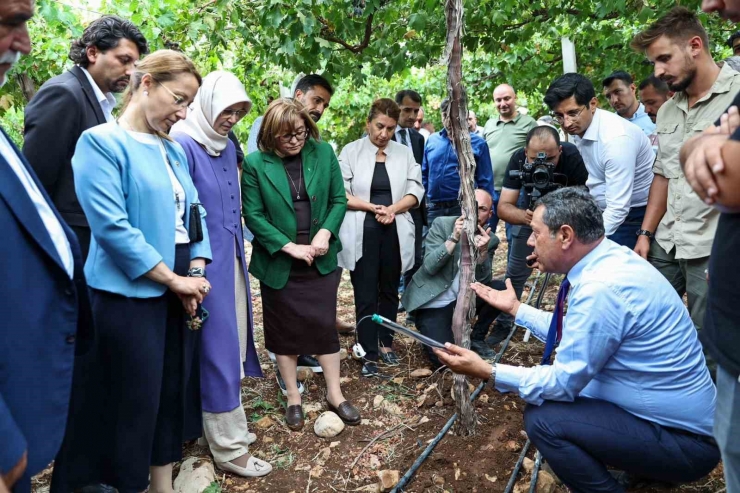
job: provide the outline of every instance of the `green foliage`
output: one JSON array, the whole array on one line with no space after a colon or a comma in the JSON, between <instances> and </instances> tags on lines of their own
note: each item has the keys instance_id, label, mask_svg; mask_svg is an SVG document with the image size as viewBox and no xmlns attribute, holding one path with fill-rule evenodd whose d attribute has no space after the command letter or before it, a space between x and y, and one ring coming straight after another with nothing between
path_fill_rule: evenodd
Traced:
<instances>
[{"instance_id":1,"label":"green foliage","mask_svg":"<svg viewBox=\"0 0 740 493\"><path fill-rule=\"evenodd\" d=\"M254 103L253 111L234 129L243 142L254 119L263 112L269 101L279 95L279 86L288 87L297 73L322 72L337 88L330 107L319 124L323 137L340 147L362 135L366 113L376 97L393 97L397 89L412 88L423 94L426 117L441 129L437 109L446 92L445 70L439 65L445 38L444 0L149 0L138 2L123 0L79 1L77 9L54 0L37 0L37 14L30 25L35 51L21 61L13 73L28 75L37 86L69 66L67 55L70 41L81 34L82 28L101 13L115 13L139 25L153 48L178 48L191 56L204 74L216 69L230 70L243 80ZM633 73L638 81L652 71L642 54L634 53L628 46L633 35L676 4L668 0L572 0L566 4L552 0L535 0L523 3L516 0L466 0L463 76L468 93L469 107L477 112L480 125L496 114L490 99L495 86L504 82L512 84L535 117L546 111L542 104L542 95L553 78L562 73L561 37L568 36L576 45L579 71L592 79L599 90L600 80L614 70L623 69ZM701 17L711 37L716 60L731 55L723 42L736 27L714 16ZM3 90L6 105L0 104L0 115L4 124L18 126L19 109L26 103L17 84L11 81Z\"/></svg>"},{"instance_id":2,"label":"green foliage","mask_svg":"<svg viewBox=\"0 0 740 493\"><path fill-rule=\"evenodd\" d=\"M213 481L204 491L203 489L203 493L222 493L222 489L218 482L217 481Z\"/></svg>"}]
</instances>

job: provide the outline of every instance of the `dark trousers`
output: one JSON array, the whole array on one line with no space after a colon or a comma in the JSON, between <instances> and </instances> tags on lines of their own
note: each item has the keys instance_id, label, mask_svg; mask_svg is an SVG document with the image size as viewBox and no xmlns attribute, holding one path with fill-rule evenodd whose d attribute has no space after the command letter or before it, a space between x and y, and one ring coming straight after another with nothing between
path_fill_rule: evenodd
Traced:
<instances>
[{"instance_id":1,"label":"dark trousers","mask_svg":"<svg viewBox=\"0 0 740 493\"><path fill-rule=\"evenodd\" d=\"M646 209L646 206L641 207L631 208L625 220L609 238L610 240L634 250L637 239L636 233L641 227L644 217Z\"/></svg>"},{"instance_id":2,"label":"dark trousers","mask_svg":"<svg viewBox=\"0 0 740 493\"><path fill-rule=\"evenodd\" d=\"M400 247L395 222L387 227L363 227L363 254L350 275L354 291L356 311L356 318L358 322L363 318L376 313L395 322L398 308L398 289L400 281L401 267ZM365 358L369 361L378 361L379 345L391 349L393 340L393 332L377 324L368 318L357 324L358 339L367 354Z\"/></svg>"},{"instance_id":3,"label":"dark trousers","mask_svg":"<svg viewBox=\"0 0 740 493\"><path fill-rule=\"evenodd\" d=\"M511 228L512 237L509 243L508 258L506 273L506 278L510 279L514 289L518 298L521 298L524 286L533 269L526 265L526 257L532 254L534 248L527 245L528 239L532 232L531 227L524 225L513 225ZM498 319L498 323L510 327L514 322L514 317L508 314L502 313Z\"/></svg>"},{"instance_id":4,"label":"dark trousers","mask_svg":"<svg viewBox=\"0 0 740 493\"><path fill-rule=\"evenodd\" d=\"M577 397L574 402L545 401L541 406L527 405L524 414L525 429L530 439L559 478L575 493L596 493L600 492L621 493L626 490L607 472L607 467L627 472L631 476L672 483L696 481L711 472L720 460L719 450L711 437L702 437L686 431L664 427L636 416L609 402Z\"/></svg>"},{"instance_id":5,"label":"dark trousers","mask_svg":"<svg viewBox=\"0 0 740 493\"><path fill-rule=\"evenodd\" d=\"M76 235L80 246L83 264L88 257L91 239L91 231L89 227L74 226L70 226L70 227Z\"/></svg>"},{"instance_id":6,"label":"dark trousers","mask_svg":"<svg viewBox=\"0 0 740 493\"><path fill-rule=\"evenodd\" d=\"M415 239L414 264L412 268L403 275L403 283L404 287L409 286L413 276L421 266L423 262L423 220L421 212L419 208L409 210L414 221L415 229Z\"/></svg>"},{"instance_id":7,"label":"dark trousers","mask_svg":"<svg viewBox=\"0 0 740 493\"><path fill-rule=\"evenodd\" d=\"M440 202L434 203L430 202L428 205L428 211L427 215L428 221L428 227L431 228L433 221L438 217L452 216L459 217L462 215L461 207L458 201L450 201L448 202Z\"/></svg>"},{"instance_id":8,"label":"dark trousers","mask_svg":"<svg viewBox=\"0 0 740 493\"><path fill-rule=\"evenodd\" d=\"M70 412L64 441L56 459L50 492L66 493L88 485L101 483L113 486L121 493L130 493L144 491L149 483L149 467L165 465L182 459L182 442L200 436L202 429L201 419L199 353L200 332L186 329L183 307L178 297L169 291L157 298L129 298L108 292L91 289L91 301L97 336L93 350L75 362ZM190 262L189 245L177 245L175 274L186 275Z\"/></svg>"},{"instance_id":9,"label":"dark trousers","mask_svg":"<svg viewBox=\"0 0 740 493\"><path fill-rule=\"evenodd\" d=\"M416 309L415 313L416 319L415 325L421 333L441 343L449 342L454 343L454 337L451 328L456 302L453 302L442 308ZM476 309L477 319L472 330L471 341L484 341L490 327L501 311L484 302L481 298L476 297ZM430 360L436 368L442 365L429 346L423 346ZM486 285L498 290L506 290L505 284L500 281L491 281Z\"/></svg>"}]
</instances>

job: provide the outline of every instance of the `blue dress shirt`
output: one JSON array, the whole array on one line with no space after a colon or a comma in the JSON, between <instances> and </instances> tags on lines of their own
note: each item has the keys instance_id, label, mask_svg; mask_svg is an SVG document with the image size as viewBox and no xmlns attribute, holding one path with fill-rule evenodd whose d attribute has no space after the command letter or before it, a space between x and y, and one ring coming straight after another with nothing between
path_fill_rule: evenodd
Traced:
<instances>
[{"instance_id":1,"label":"blue dress shirt","mask_svg":"<svg viewBox=\"0 0 740 493\"><path fill-rule=\"evenodd\" d=\"M626 119L636 125L642 129L646 136L651 137L656 131L656 124L652 122L648 114L645 111L644 106L641 102L636 111L631 118Z\"/></svg>"},{"instance_id":2,"label":"blue dress shirt","mask_svg":"<svg viewBox=\"0 0 740 493\"><path fill-rule=\"evenodd\" d=\"M563 323L562 339L553 365L526 368L499 364L496 368L495 387L501 391L518 391L523 400L539 406L545 400L572 401L579 396L611 402L640 418L668 427L684 429L699 434L711 436L717 390L711 380L696 332L688 312L681 299L667 280L646 261L632 251L605 238L598 246L575 265L566 276L571 284L567 314ZM530 329L537 338L545 340L553 314L522 304L516 315L516 323Z\"/></svg>"},{"instance_id":3,"label":"blue dress shirt","mask_svg":"<svg viewBox=\"0 0 740 493\"><path fill-rule=\"evenodd\" d=\"M457 201L460 187L460 183L457 154L445 129L431 135L426 141L422 166L422 178L428 202L436 202ZM470 138L476 165L475 173L476 187L488 191L493 197L493 171L488 146L483 138L471 132Z\"/></svg>"}]
</instances>

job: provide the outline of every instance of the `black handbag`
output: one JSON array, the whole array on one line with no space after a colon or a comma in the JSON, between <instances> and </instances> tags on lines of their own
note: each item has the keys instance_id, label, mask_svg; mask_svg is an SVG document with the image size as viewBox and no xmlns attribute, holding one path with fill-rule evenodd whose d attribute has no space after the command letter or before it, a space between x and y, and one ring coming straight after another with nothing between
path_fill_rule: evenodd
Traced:
<instances>
[{"instance_id":1,"label":"black handbag","mask_svg":"<svg viewBox=\"0 0 740 493\"><path fill-rule=\"evenodd\" d=\"M188 231L189 237L191 243L195 242L199 242L204 239L203 234L202 220L199 207L203 204L197 203L190 203L190 218Z\"/></svg>"}]
</instances>

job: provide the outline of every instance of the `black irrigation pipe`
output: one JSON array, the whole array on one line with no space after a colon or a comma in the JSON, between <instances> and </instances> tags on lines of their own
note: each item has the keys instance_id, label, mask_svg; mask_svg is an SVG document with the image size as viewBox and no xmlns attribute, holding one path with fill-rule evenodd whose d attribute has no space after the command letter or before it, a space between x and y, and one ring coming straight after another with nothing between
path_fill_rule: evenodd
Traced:
<instances>
[{"instance_id":1,"label":"black irrigation pipe","mask_svg":"<svg viewBox=\"0 0 740 493\"><path fill-rule=\"evenodd\" d=\"M516 481L516 474L522 466L523 461L530 446L530 442L528 439L519 457L514 469L515 473L511 476L503 493L511 493L511 492Z\"/></svg>"},{"instance_id":2,"label":"black irrigation pipe","mask_svg":"<svg viewBox=\"0 0 740 493\"><path fill-rule=\"evenodd\" d=\"M541 454L538 450L535 457L535 461L532 473L532 476L530 484L530 488L529 493L535 493L537 484L538 476L541 466L541 462L542 458Z\"/></svg>"},{"instance_id":3,"label":"black irrigation pipe","mask_svg":"<svg viewBox=\"0 0 740 493\"><path fill-rule=\"evenodd\" d=\"M529 437L527 440L518 460L512 473L504 493L511 493L514 484L527 452L531 444ZM529 493L535 493L540 466L541 468L541 455L538 450L535 458L535 462L532 473L532 480L531 478ZM551 276L548 272L545 278L543 285L534 306L535 308L539 308Z\"/></svg>"},{"instance_id":4,"label":"black irrigation pipe","mask_svg":"<svg viewBox=\"0 0 740 493\"><path fill-rule=\"evenodd\" d=\"M408 470L391 491L391 493L399 493L403 492L403 488L408 484L415 474L437 445L441 441L457 419L458 414L454 413L436 436L414 462ZM517 326L515 324L503 343L500 351L493 360L494 365L500 361L512 338L516 330ZM480 383L473 393L470 398L471 402L475 401L487 382L487 380ZM538 277L537 276L534 281L527 300L527 304L531 299L532 295L536 289ZM521 456L517 464L516 471L520 468L524 455ZM549 273L545 279L545 283L542 289L543 293L549 279ZM542 299L542 293L537 300L537 307ZM529 444L529 440L525 446L525 454Z\"/></svg>"}]
</instances>

